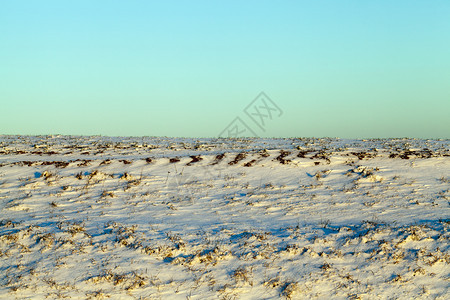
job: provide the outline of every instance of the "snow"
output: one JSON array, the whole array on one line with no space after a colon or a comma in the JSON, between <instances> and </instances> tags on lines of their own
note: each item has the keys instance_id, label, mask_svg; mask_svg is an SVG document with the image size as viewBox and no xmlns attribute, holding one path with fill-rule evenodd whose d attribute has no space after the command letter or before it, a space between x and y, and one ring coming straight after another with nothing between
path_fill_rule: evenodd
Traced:
<instances>
[{"instance_id":1,"label":"snow","mask_svg":"<svg viewBox=\"0 0 450 300\"><path fill-rule=\"evenodd\" d=\"M208 298L237 299L304 299L308 298L359 299L446 299L449 291L450 140L384 139L354 140L302 138L280 139L201 139L148 137L0 136L0 298L41 299L45 298L202 299Z\"/></svg>"}]
</instances>

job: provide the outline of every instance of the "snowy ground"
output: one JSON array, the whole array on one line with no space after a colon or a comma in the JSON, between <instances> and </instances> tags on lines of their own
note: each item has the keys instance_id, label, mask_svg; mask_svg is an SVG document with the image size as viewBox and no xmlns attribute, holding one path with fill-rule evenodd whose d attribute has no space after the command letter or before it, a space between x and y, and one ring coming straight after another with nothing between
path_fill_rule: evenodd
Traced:
<instances>
[{"instance_id":1,"label":"snowy ground","mask_svg":"<svg viewBox=\"0 0 450 300\"><path fill-rule=\"evenodd\" d=\"M450 283L449 227L450 223L450 140L429 140L247 139L226 140L220 139L126 138L50 136L0 136L0 299L28 298L218 299L448 299Z\"/></svg>"}]
</instances>

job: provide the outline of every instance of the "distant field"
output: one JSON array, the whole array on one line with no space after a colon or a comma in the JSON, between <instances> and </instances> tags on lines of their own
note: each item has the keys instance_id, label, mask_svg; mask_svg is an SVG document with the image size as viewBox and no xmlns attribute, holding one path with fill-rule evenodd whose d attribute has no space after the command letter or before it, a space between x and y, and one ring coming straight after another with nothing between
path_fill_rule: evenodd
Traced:
<instances>
[{"instance_id":1,"label":"distant field","mask_svg":"<svg viewBox=\"0 0 450 300\"><path fill-rule=\"evenodd\" d=\"M427 299L448 299L450 283L449 225L450 219L450 140L401 139L350 140L305 138L279 139L211 139L49 136L0 136L0 299L46 299L50 298L103 299Z\"/></svg>"}]
</instances>

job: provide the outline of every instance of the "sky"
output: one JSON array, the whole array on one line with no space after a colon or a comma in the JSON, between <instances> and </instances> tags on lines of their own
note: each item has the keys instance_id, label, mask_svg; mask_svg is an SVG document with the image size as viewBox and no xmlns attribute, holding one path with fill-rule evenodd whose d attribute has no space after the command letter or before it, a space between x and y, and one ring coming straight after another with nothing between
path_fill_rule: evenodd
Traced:
<instances>
[{"instance_id":1,"label":"sky","mask_svg":"<svg viewBox=\"0 0 450 300\"><path fill-rule=\"evenodd\" d=\"M377 1L194 1L29 1L0 1L0 134L44 135L48 134L134 136L217 137L230 129L245 128L248 136L273 137L317 137L372 138L406 137L421 138L450 138L450 1L381 0ZM265 99L257 98L263 91Z\"/></svg>"}]
</instances>

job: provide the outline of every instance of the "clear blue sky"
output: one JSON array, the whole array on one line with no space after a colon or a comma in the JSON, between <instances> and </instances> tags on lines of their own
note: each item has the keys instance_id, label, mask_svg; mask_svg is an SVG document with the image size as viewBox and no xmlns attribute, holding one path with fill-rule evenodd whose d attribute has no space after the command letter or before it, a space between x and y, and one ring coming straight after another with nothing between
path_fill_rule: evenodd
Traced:
<instances>
[{"instance_id":1,"label":"clear blue sky","mask_svg":"<svg viewBox=\"0 0 450 300\"><path fill-rule=\"evenodd\" d=\"M216 137L237 115L247 122L243 110L262 90L283 110L283 114L267 123L266 132L255 132L261 136L290 137L296 136L367 137L397 137L450 138L450 1L386 1L184 1L0 1L0 134L37 134L128 135Z\"/></svg>"}]
</instances>

